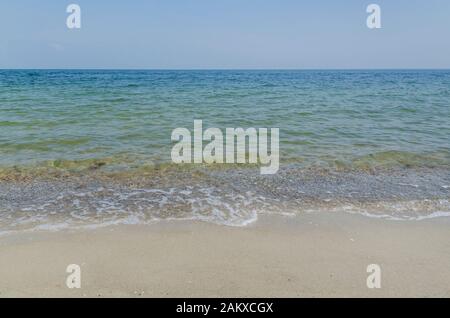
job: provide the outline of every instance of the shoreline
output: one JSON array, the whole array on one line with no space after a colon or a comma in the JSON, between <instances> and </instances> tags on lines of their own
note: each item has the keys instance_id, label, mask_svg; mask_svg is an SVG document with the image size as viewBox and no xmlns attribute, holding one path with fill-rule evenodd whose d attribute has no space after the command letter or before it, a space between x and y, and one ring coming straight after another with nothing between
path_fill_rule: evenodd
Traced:
<instances>
[{"instance_id":1,"label":"shoreline","mask_svg":"<svg viewBox=\"0 0 450 318\"><path fill-rule=\"evenodd\" d=\"M390 221L343 213L304 213L294 217L261 215L258 221L245 227L230 227L195 221L163 221L149 225L118 225L92 230L76 230L52 232L31 232L0 237L0 297L245 297L450 297L450 230L450 218L440 218L417 221ZM367 266L372 263L380 265L382 272L381 289L370 289L366 287ZM79 264L82 272L80 289L66 288L66 267L70 264Z\"/></svg>"},{"instance_id":2,"label":"shoreline","mask_svg":"<svg viewBox=\"0 0 450 318\"><path fill-rule=\"evenodd\" d=\"M419 169L409 168L375 171L308 170L294 165L282 167L276 175L261 176L255 168L223 169L204 167L185 169L179 167L166 170L156 170L138 175L109 175L99 170L78 174L70 174L46 179L32 178L27 181L0 181L0 232L57 227L79 227L109 224L145 224L164 219L182 219L208 221L212 223L236 226L250 224L260 213L289 214L300 214L304 212L339 212L358 213L379 218L402 219L419 219L450 215L450 176L448 169Z\"/></svg>"}]
</instances>

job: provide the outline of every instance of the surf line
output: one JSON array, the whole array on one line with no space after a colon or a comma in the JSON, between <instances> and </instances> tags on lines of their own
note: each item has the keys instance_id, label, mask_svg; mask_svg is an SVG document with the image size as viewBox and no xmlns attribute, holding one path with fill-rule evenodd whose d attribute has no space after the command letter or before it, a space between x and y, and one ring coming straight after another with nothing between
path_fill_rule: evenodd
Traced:
<instances>
[{"instance_id":1,"label":"surf line","mask_svg":"<svg viewBox=\"0 0 450 318\"><path fill-rule=\"evenodd\" d=\"M269 143L269 128L248 128L244 130L243 128L225 128L225 136L219 128L209 128L203 131L203 124L202 120L194 120L194 127L193 138L189 129L185 128L177 128L172 131L171 140L177 142L173 147L171 153L171 158L174 163L206 163L210 164L215 163L261 164L260 171L261 174L275 174L279 168L279 128L270 128L270 146ZM208 141L205 147L203 147L203 141ZM192 150L192 142L193 144L193 153Z\"/></svg>"}]
</instances>

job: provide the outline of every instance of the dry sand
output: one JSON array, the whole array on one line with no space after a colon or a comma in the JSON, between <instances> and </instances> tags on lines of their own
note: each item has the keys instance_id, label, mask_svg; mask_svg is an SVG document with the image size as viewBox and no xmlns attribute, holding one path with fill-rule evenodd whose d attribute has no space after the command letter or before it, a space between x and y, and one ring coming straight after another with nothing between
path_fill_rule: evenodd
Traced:
<instances>
[{"instance_id":1,"label":"dry sand","mask_svg":"<svg viewBox=\"0 0 450 318\"><path fill-rule=\"evenodd\" d=\"M25 233L0 237L0 297L18 296L61 297L107 297L111 296L140 297L305 297L339 296L374 297L426 296L450 297L450 218L444 218L419 221L389 221L348 214L316 213L294 217L264 216L257 222L247 227L237 228L194 222L163 222L151 225L116 226L93 230ZM66 288L66 266L71 263L80 264L82 272L80 289ZM382 272L380 289L369 289L366 285L366 266L372 263L380 264Z\"/></svg>"}]
</instances>

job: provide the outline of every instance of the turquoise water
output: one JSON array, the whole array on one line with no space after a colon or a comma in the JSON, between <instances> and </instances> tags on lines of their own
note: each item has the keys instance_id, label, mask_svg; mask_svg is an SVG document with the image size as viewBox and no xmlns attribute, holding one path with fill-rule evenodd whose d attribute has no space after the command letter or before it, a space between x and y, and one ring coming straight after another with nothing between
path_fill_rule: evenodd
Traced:
<instances>
[{"instance_id":1,"label":"turquoise water","mask_svg":"<svg viewBox=\"0 0 450 318\"><path fill-rule=\"evenodd\" d=\"M298 161L306 165L332 165L427 164L448 165L450 161L450 71L64 71L32 70L14 71L2 70L0 76L0 167L37 165L60 160L108 159L110 166L131 167L150 162L170 162L171 132L175 127L186 127L192 130L194 119L202 119L205 127L245 127L280 127L280 161Z\"/></svg>"},{"instance_id":2,"label":"turquoise water","mask_svg":"<svg viewBox=\"0 0 450 318\"><path fill-rule=\"evenodd\" d=\"M257 220L260 213L280 213L284 215L322 211L342 211L397 220L420 220L433 217L450 216L450 71L416 71L130 71L0 70L0 233L19 230L98 226L121 223L141 224L166 219L191 219L229 225L245 225ZM223 131L228 127L280 128L280 169L276 175L262 176L255 167L245 165L213 166L177 165L170 163L172 129L185 127L192 131L194 119L203 119L203 128L216 127Z\"/></svg>"}]
</instances>

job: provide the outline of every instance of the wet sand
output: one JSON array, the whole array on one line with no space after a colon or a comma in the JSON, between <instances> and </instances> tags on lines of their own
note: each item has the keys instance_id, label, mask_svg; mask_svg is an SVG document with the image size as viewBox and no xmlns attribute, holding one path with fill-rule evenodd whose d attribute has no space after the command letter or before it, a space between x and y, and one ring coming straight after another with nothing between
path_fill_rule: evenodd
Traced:
<instances>
[{"instance_id":1,"label":"wet sand","mask_svg":"<svg viewBox=\"0 0 450 318\"><path fill-rule=\"evenodd\" d=\"M438 218L420 221L391 221L338 213L310 213L294 217L262 216L257 222L246 227L230 227L198 222L173 222L167 221L149 225L121 225L92 230L45 232L31 232L0 237L0 297L52 297L117 297L315 297L383 297L450 297L450 218ZM66 266L73 263L81 265L81 289L66 288ZM366 285L366 267L373 263L381 265L381 289L369 289Z\"/></svg>"}]
</instances>

